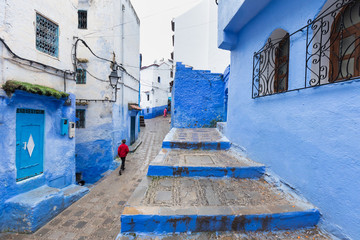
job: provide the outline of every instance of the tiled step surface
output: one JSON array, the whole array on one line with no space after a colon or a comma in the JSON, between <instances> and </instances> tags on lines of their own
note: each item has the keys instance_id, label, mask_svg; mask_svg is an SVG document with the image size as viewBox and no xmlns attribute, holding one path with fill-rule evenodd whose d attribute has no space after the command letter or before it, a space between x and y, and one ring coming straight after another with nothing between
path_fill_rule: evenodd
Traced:
<instances>
[{"instance_id":1,"label":"tiled step surface","mask_svg":"<svg viewBox=\"0 0 360 240\"><path fill-rule=\"evenodd\" d=\"M223 177L246 178L258 178L262 176L265 171L265 166L252 161L239 155L235 152L231 150L219 150L215 151L203 150L191 150L169 149L162 149L155 159L150 164L148 170L148 176L172 176L177 177L181 176L188 177Z\"/></svg>"},{"instance_id":2,"label":"tiled step surface","mask_svg":"<svg viewBox=\"0 0 360 240\"><path fill-rule=\"evenodd\" d=\"M223 231L254 231L258 230L269 231L287 229L296 229L304 227L312 227L316 225L320 217L319 211L310 204L293 199L264 180L225 178L220 179L208 178L196 178L146 177L139 185L128 202L121 217L121 233L151 233L156 234L167 233Z\"/></svg>"},{"instance_id":3,"label":"tiled step surface","mask_svg":"<svg viewBox=\"0 0 360 240\"><path fill-rule=\"evenodd\" d=\"M162 146L163 148L182 149L192 149L215 150L225 150L230 148L230 141L220 133L217 129L213 128L198 128L190 129L176 128L172 128L165 138Z\"/></svg>"}]
</instances>

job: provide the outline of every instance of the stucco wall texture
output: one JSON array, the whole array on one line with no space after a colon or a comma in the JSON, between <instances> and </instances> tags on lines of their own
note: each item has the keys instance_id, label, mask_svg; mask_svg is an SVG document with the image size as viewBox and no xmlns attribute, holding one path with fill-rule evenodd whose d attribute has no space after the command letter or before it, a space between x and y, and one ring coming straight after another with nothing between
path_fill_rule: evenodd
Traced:
<instances>
[{"instance_id":1,"label":"stucco wall texture","mask_svg":"<svg viewBox=\"0 0 360 240\"><path fill-rule=\"evenodd\" d=\"M210 71L198 70L194 70L191 68L186 67L181 63L176 63L176 71L172 95L173 106L172 109L172 127L181 128L191 128L212 127L216 127L216 121L223 121L225 116L224 95L224 83L222 78L222 74L212 73Z\"/></svg>"},{"instance_id":2,"label":"stucco wall texture","mask_svg":"<svg viewBox=\"0 0 360 240\"><path fill-rule=\"evenodd\" d=\"M68 135L63 136L60 132L61 122L61 118L66 118L70 121L75 121L75 110L74 95L71 96L72 102L72 106L64 106L64 99L60 100L51 97L39 96L20 91L16 91L10 99L5 95L0 95L0 130L1 139L0 140L0 146L2 150L0 165L0 219L7 219L4 213L5 209L3 209L5 201L15 196L46 185L55 188L61 189L75 183L75 160L74 156L75 150L75 140L68 137ZM16 177L16 108L24 108L44 110L45 112L44 156L43 160L44 164L43 171L41 175L17 182ZM0 230L2 230L3 224L7 223L0 221Z\"/></svg>"},{"instance_id":3,"label":"stucco wall texture","mask_svg":"<svg viewBox=\"0 0 360 240\"><path fill-rule=\"evenodd\" d=\"M236 35L237 41L231 48L231 68L229 84L229 95L227 137L233 142L245 148L250 158L258 162L266 164L272 170L319 208L323 216L323 223L326 228L343 239L349 238L357 239L360 234L360 205L359 178L360 164L358 157L360 151L359 138L360 128L359 124L360 116L359 104L360 100L360 81L356 80L263 97L256 99L251 98L252 88L253 60L253 54L263 46L272 32L277 28L281 28L291 33L306 25L308 20L316 17L326 1L313 1L309 0L299 1L273 0L256 16L240 30L232 29ZM289 82L289 89L297 83L304 82L305 70L306 32L297 35L290 38ZM233 12L228 1L221 1L219 5L219 26L226 26L235 25L226 16Z\"/></svg>"}]
</instances>

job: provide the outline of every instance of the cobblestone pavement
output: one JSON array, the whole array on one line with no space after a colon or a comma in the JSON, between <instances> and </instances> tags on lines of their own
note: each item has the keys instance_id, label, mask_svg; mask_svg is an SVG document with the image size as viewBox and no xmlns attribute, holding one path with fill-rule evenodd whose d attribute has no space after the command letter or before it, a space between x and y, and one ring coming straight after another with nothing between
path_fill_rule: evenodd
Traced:
<instances>
[{"instance_id":1,"label":"cobblestone pavement","mask_svg":"<svg viewBox=\"0 0 360 240\"><path fill-rule=\"evenodd\" d=\"M36 232L32 234L6 234L0 235L0 239L49 240L56 239L56 240L115 239L120 231L120 216L126 202L129 198L136 187L147 172L147 167L152 159L157 155L160 150L163 139L169 130L169 118L158 117L150 120L146 120L146 127L141 129L141 137L143 141L136 152L128 155L127 160L126 169L120 177L118 174L118 169L109 174L92 187L89 193L64 211Z\"/></svg>"}]
</instances>

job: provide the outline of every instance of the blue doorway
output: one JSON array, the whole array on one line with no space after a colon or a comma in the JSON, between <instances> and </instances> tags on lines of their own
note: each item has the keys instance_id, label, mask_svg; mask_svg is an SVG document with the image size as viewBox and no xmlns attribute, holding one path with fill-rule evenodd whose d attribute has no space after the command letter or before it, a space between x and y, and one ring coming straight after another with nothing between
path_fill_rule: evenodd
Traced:
<instances>
[{"instance_id":1,"label":"blue doorway","mask_svg":"<svg viewBox=\"0 0 360 240\"><path fill-rule=\"evenodd\" d=\"M135 130L136 116L131 116L131 124L130 128L131 128L130 140L130 144L133 144L135 141Z\"/></svg>"},{"instance_id":2,"label":"blue doorway","mask_svg":"<svg viewBox=\"0 0 360 240\"><path fill-rule=\"evenodd\" d=\"M16 115L16 164L17 172L16 181L21 181L31 177L36 176L43 173L44 137L44 110L24 109L18 108Z\"/></svg>"}]
</instances>

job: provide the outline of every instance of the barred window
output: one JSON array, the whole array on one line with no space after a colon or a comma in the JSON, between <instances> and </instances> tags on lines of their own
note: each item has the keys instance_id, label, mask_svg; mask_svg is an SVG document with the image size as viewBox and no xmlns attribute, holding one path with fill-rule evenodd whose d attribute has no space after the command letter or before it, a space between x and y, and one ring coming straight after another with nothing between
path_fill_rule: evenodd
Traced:
<instances>
[{"instance_id":1,"label":"barred window","mask_svg":"<svg viewBox=\"0 0 360 240\"><path fill-rule=\"evenodd\" d=\"M78 28L81 29L87 29L87 12L88 11L80 10L78 12Z\"/></svg>"},{"instance_id":2,"label":"barred window","mask_svg":"<svg viewBox=\"0 0 360 240\"><path fill-rule=\"evenodd\" d=\"M76 128L85 128L85 109L76 109L76 117L77 119L76 124Z\"/></svg>"},{"instance_id":3,"label":"barred window","mask_svg":"<svg viewBox=\"0 0 360 240\"><path fill-rule=\"evenodd\" d=\"M58 50L59 34L58 25L56 24L44 17L39 14L36 14L36 48L40 51L55 57L58 57Z\"/></svg>"},{"instance_id":4,"label":"barred window","mask_svg":"<svg viewBox=\"0 0 360 240\"><path fill-rule=\"evenodd\" d=\"M86 70L82 69L77 69L76 74L76 83L79 84L86 84Z\"/></svg>"}]
</instances>

